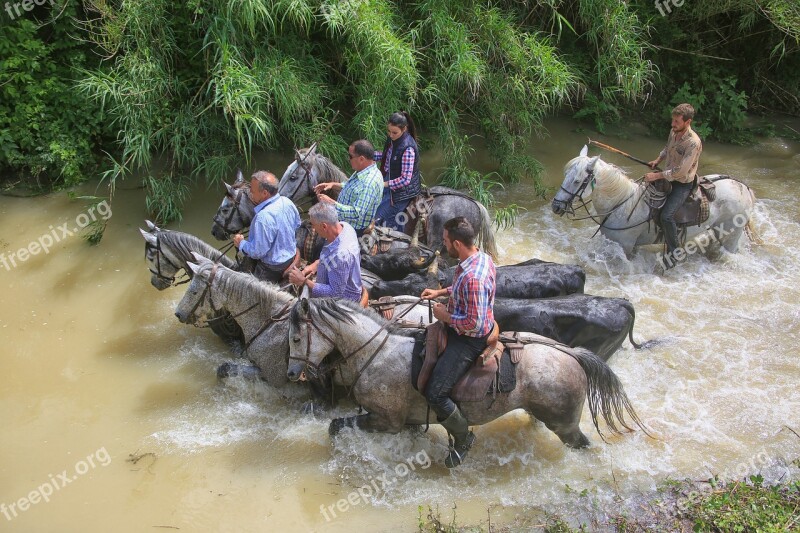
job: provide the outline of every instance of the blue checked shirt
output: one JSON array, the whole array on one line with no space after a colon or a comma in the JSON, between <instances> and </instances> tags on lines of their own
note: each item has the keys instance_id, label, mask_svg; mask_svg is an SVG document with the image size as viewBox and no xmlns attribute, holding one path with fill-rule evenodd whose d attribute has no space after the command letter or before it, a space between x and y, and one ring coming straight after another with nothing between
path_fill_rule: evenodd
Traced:
<instances>
[{"instance_id":1,"label":"blue checked shirt","mask_svg":"<svg viewBox=\"0 0 800 533\"><path fill-rule=\"evenodd\" d=\"M494 325L493 307L495 296L495 286L496 270L491 257L482 252L478 252L460 262L455 272L454 281L448 292L450 296L448 303L448 311L451 315L451 325L458 334L473 337L482 337L490 333Z\"/></svg>"},{"instance_id":2,"label":"blue checked shirt","mask_svg":"<svg viewBox=\"0 0 800 533\"><path fill-rule=\"evenodd\" d=\"M246 255L269 265L281 265L294 257L297 251L295 233L300 224L300 219L298 211L294 204L286 197L277 194L255 207L255 216L250 228L249 238L241 242L239 250Z\"/></svg>"},{"instance_id":3,"label":"blue checked shirt","mask_svg":"<svg viewBox=\"0 0 800 533\"><path fill-rule=\"evenodd\" d=\"M359 242L354 229L348 223L342 222L343 230L333 242L327 244L322 248L315 283L312 289L312 297L331 297L348 299L356 302L360 301L362 293L362 282L360 274L360 249Z\"/></svg>"},{"instance_id":4,"label":"blue checked shirt","mask_svg":"<svg viewBox=\"0 0 800 533\"><path fill-rule=\"evenodd\" d=\"M383 188L383 177L376 165L372 165L352 175L344 185L339 195L335 206L339 220L348 223L356 230L362 230L368 227L372 221L382 198Z\"/></svg>"}]
</instances>

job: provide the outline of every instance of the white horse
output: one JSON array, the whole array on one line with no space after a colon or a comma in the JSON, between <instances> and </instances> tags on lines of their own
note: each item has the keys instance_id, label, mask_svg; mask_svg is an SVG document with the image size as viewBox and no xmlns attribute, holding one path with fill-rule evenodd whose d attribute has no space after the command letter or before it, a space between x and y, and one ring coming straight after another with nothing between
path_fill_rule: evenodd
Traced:
<instances>
[{"instance_id":1,"label":"white horse","mask_svg":"<svg viewBox=\"0 0 800 533\"><path fill-rule=\"evenodd\" d=\"M577 199L584 203L577 207L585 206L593 221L600 226L600 232L607 238L620 244L627 256L631 255L635 247L660 242L658 220L653 219L651 209L643 196L648 188L643 184L638 184L626 176L623 170L601 160L599 156L591 158L587 156L588 147L584 146L579 156L568 162L564 169L565 177L560 189L552 201L552 210L560 216L567 212L575 214L573 202ZM751 235L750 222L755 201L755 197L750 187L728 176L715 174L704 176L716 184L716 199L709 204L710 214L708 220L699 225L686 227L686 242L694 241L697 249L712 256L718 253L721 246L733 254L738 251L740 239L746 227Z\"/></svg>"}]
</instances>

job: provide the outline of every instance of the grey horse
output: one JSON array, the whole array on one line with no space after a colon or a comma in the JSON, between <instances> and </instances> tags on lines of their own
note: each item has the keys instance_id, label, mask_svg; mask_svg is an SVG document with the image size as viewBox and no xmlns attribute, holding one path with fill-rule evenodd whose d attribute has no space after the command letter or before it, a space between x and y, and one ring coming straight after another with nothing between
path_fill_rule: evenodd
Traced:
<instances>
[{"instance_id":1,"label":"grey horse","mask_svg":"<svg viewBox=\"0 0 800 533\"><path fill-rule=\"evenodd\" d=\"M366 431L399 432L408 424L438 423L427 408L424 396L411 387L412 354L419 339L398 333L377 314L346 302L324 299L300 299L291 311L289 379L296 380L303 373L325 373L321 363L327 355L335 350L343 355L330 363L339 369L333 375L334 383L350 387L354 400L369 413L333 421L329 430L333 436L344 427L355 427ZM592 419L599 433L598 413L612 432L619 432L617 424L631 431L625 419L625 412L645 431L629 401L618 378L606 364L590 351L580 348L570 348L540 337L543 342L526 346L522 360L516 365L517 385L513 392L489 395L482 401L461 403L460 407L471 425L485 424L519 407L540 420L568 446L578 448L589 446L589 440L578 427L584 403L588 399Z\"/></svg>"},{"instance_id":2,"label":"grey horse","mask_svg":"<svg viewBox=\"0 0 800 533\"><path fill-rule=\"evenodd\" d=\"M486 252L496 258L497 254L495 239L492 229L492 221L485 207L464 193L445 187L438 186L428 189L433 200L432 207L419 214L427 219L425 236L421 240L432 249L444 251L442 237L445 222L457 216L465 216L476 230L478 244ZM279 184L279 193L288 197L298 205L302 202L314 200L313 186L320 182L333 181L330 160L317 161L322 157L313 146L311 148L298 152L297 160L290 165ZM344 181L346 177L336 181Z\"/></svg>"},{"instance_id":3,"label":"grey horse","mask_svg":"<svg viewBox=\"0 0 800 533\"><path fill-rule=\"evenodd\" d=\"M163 290L176 284L176 278L181 271L191 278L193 273L188 266L189 261L194 261L193 252L231 269L236 269L236 263L218 250L193 235L181 232L160 229L147 219L147 231L140 228L140 232L145 240L145 256L151 275L151 283L157 290ZM223 313L210 322L211 329L224 340L243 341L242 332L237 323L225 313Z\"/></svg>"},{"instance_id":4,"label":"grey horse","mask_svg":"<svg viewBox=\"0 0 800 533\"><path fill-rule=\"evenodd\" d=\"M249 274L234 271L195 254L192 262L188 263L188 267L193 273L193 278L184 296L176 307L175 315L184 324L202 325L221 312L229 312L243 330L245 355L258 369L259 377L272 387L284 387L288 382L287 378L289 311L296 298L280 289L277 285L262 281ZM310 384L316 397L324 403L329 399L328 391L322 383L316 381ZM237 372L249 373L245 368Z\"/></svg>"}]
</instances>

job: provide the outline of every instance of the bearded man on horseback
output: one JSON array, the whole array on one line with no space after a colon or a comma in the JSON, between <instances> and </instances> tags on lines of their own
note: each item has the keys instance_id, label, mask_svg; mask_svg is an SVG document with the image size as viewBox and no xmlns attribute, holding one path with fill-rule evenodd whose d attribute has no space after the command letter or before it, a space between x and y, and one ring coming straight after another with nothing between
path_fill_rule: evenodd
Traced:
<instances>
[{"instance_id":1,"label":"bearded man on horseback","mask_svg":"<svg viewBox=\"0 0 800 533\"><path fill-rule=\"evenodd\" d=\"M462 463L476 436L469 430L468 422L450 396L452 389L487 346L487 340L495 328L493 309L495 294L495 266L490 256L480 251L475 245L475 232L471 224L463 217L456 217L444 223L443 240L450 256L459 259L452 286L444 289L425 289L420 296L426 300L444 296L450 296L447 306L438 303L433 306L433 315L447 327L447 346L437 362L424 392L427 401L441 423L453 437L454 441L444 462L449 469Z\"/></svg>"},{"instance_id":2,"label":"bearded man on horseback","mask_svg":"<svg viewBox=\"0 0 800 533\"><path fill-rule=\"evenodd\" d=\"M675 265L674 251L679 247L677 224L674 219L674 215L691 194L696 177L702 146L701 140L691 127L695 111L690 104L684 103L675 107L672 112L671 129L666 146L656 159L647 163L653 170L662 160L666 160L666 170L659 172L650 172L645 175L645 180L650 182L665 178L671 185L671 190L661 211L660 220L663 228L667 250L666 257L673 259L664 262L666 270Z\"/></svg>"}]
</instances>

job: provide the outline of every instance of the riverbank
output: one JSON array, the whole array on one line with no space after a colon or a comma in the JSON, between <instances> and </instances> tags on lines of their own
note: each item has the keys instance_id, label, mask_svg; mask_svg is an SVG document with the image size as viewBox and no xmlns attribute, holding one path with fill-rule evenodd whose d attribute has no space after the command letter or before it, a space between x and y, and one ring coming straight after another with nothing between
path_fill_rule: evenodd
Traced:
<instances>
[{"instance_id":1,"label":"riverbank","mask_svg":"<svg viewBox=\"0 0 800 533\"><path fill-rule=\"evenodd\" d=\"M420 508L419 531L426 533L445 533L478 532L497 533L527 531L541 531L549 533L575 533L588 531L641 532L684 532L701 531L718 532L741 531L783 532L800 530L800 480L796 479L772 485L765 482L761 475L754 474L745 479L728 483L714 479L706 481L668 481L655 493L642 497L638 503L638 510L608 510L607 514L598 509L598 515L606 514L603 519L595 519L575 525L575 520L567 516L532 509L530 513L519 515L510 522L491 523L491 509L487 511L488 521L475 525L460 525L453 512L446 513L437 508ZM794 466L800 465L800 459L795 459Z\"/></svg>"}]
</instances>

